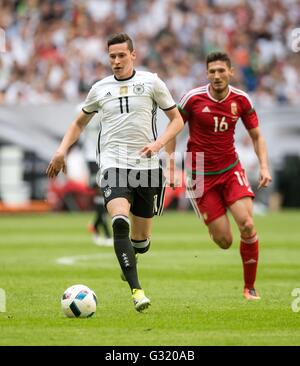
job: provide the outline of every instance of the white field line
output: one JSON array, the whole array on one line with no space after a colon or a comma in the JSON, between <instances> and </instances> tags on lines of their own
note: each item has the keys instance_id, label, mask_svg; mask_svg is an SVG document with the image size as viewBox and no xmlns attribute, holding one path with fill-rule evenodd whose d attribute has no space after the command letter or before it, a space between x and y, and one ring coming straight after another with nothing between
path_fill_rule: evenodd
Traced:
<instances>
[{"instance_id":1,"label":"white field line","mask_svg":"<svg viewBox=\"0 0 300 366\"><path fill-rule=\"evenodd\" d=\"M63 265L73 265L77 262L82 261L94 260L92 259L98 258L103 260L105 258L112 258L116 255L113 253L97 253L99 254L92 253L94 254L85 255L81 255L64 257L60 257L55 260L56 263Z\"/></svg>"}]
</instances>

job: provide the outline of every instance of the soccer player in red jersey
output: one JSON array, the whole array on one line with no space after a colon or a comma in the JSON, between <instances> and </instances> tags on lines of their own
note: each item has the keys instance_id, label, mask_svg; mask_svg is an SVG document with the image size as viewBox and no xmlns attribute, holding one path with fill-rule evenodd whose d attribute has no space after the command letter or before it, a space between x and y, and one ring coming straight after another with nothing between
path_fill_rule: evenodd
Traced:
<instances>
[{"instance_id":1,"label":"soccer player in red jersey","mask_svg":"<svg viewBox=\"0 0 300 366\"><path fill-rule=\"evenodd\" d=\"M227 54L220 52L212 52L207 57L206 62L209 84L191 90L182 97L179 104L179 108L183 118L189 127L189 138L186 150L192 154L190 170L194 183L200 177L203 183L203 191L201 195L195 195L195 186L189 190L192 204L197 214L202 217L208 228L212 240L223 249L228 249L231 245L233 239L229 220L226 211L229 209L241 233L240 252L243 264L244 276L244 297L249 300L258 300L260 297L254 286L256 277L259 249L258 238L253 219L253 202L254 194L249 184L244 170L239 160L234 144L234 134L237 121L241 119L252 140L254 149L260 163L260 174L258 188L267 187L272 179L269 171L266 144L260 130L258 118L249 97L245 92L230 85L230 78L234 75L230 59ZM204 153L204 162L201 170L197 164L197 154L200 152Z\"/></svg>"}]
</instances>

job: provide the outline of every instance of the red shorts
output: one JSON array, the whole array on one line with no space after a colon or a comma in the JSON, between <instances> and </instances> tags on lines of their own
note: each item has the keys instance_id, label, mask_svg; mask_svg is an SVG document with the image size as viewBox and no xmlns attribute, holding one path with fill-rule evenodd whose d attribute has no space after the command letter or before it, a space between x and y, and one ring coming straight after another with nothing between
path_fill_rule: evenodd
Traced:
<instances>
[{"instance_id":1,"label":"red shorts","mask_svg":"<svg viewBox=\"0 0 300 366\"><path fill-rule=\"evenodd\" d=\"M224 173L216 175L204 175L204 181L203 194L199 197L195 197L190 189L189 191L189 195L192 205L198 216L201 216L206 224L208 224L219 217L225 215L227 207L228 207L238 200L244 197L250 197L254 198L255 196L250 186L245 172L239 161L236 166Z\"/></svg>"}]
</instances>

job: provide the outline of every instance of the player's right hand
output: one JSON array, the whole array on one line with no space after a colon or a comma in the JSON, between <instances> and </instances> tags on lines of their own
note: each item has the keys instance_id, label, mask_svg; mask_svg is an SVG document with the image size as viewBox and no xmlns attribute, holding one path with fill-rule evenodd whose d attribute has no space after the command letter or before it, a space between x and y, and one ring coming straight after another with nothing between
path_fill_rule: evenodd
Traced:
<instances>
[{"instance_id":1,"label":"player's right hand","mask_svg":"<svg viewBox=\"0 0 300 366\"><path fill-rule=\"evenodd\" d=\"M60 153L56 153L50 162L47 168L46 173L50 179L56 177L61 170L65 173L66 173L66 167L64 155Z\"/></svg>"},{"instance_id":2,"label":"player's right hand","mask_svg":"<svg viewBox=\"0 0 300 366\"><path fill-rule=\"evenodd\" d=\"M146 158L151 158L153 155L158 153L163 146L160 142L159 139L153 142L148 144L142 148L139 152L140 156Z\"/></svg>"}]
</instances>

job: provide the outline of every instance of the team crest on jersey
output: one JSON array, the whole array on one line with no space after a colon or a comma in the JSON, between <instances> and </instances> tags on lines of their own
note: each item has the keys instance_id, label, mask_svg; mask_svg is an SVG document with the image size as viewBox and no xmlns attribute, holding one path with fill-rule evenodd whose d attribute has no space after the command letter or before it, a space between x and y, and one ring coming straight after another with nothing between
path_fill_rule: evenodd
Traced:
<instances>
[{"instance_id":1,"label":"team crest on jersey","mask_svg":"<svg viewBox=\"0 0 300 366\"><path fill-rule=\"evenodd\" d=\"M144 88L143 84L138 84L134 85L133 91L135 94L140 95L144 93Z\"/></svg>"},{"instance_id":2,"label":"team crest on jersey","mask_svg":"<svg viewBox=\"0 0 300 366\"><path fill-rule=\"evenodd\" d=\"M237 106L236 102L232 102L231 105L231 114L236 115L237 115L238 109L237 111Z\"/></svg>"},{"instance_id":3,"label":"team crest on jersey","mask_svg":"<svg viewBox=\"0 0 300 366\"><path fill-rule=\"evenodd\" d=\"M128 87L126 84L125 86L121 86L120 89L120 95L124 95L128 94Z\"/></svg>"}]
</instances>

